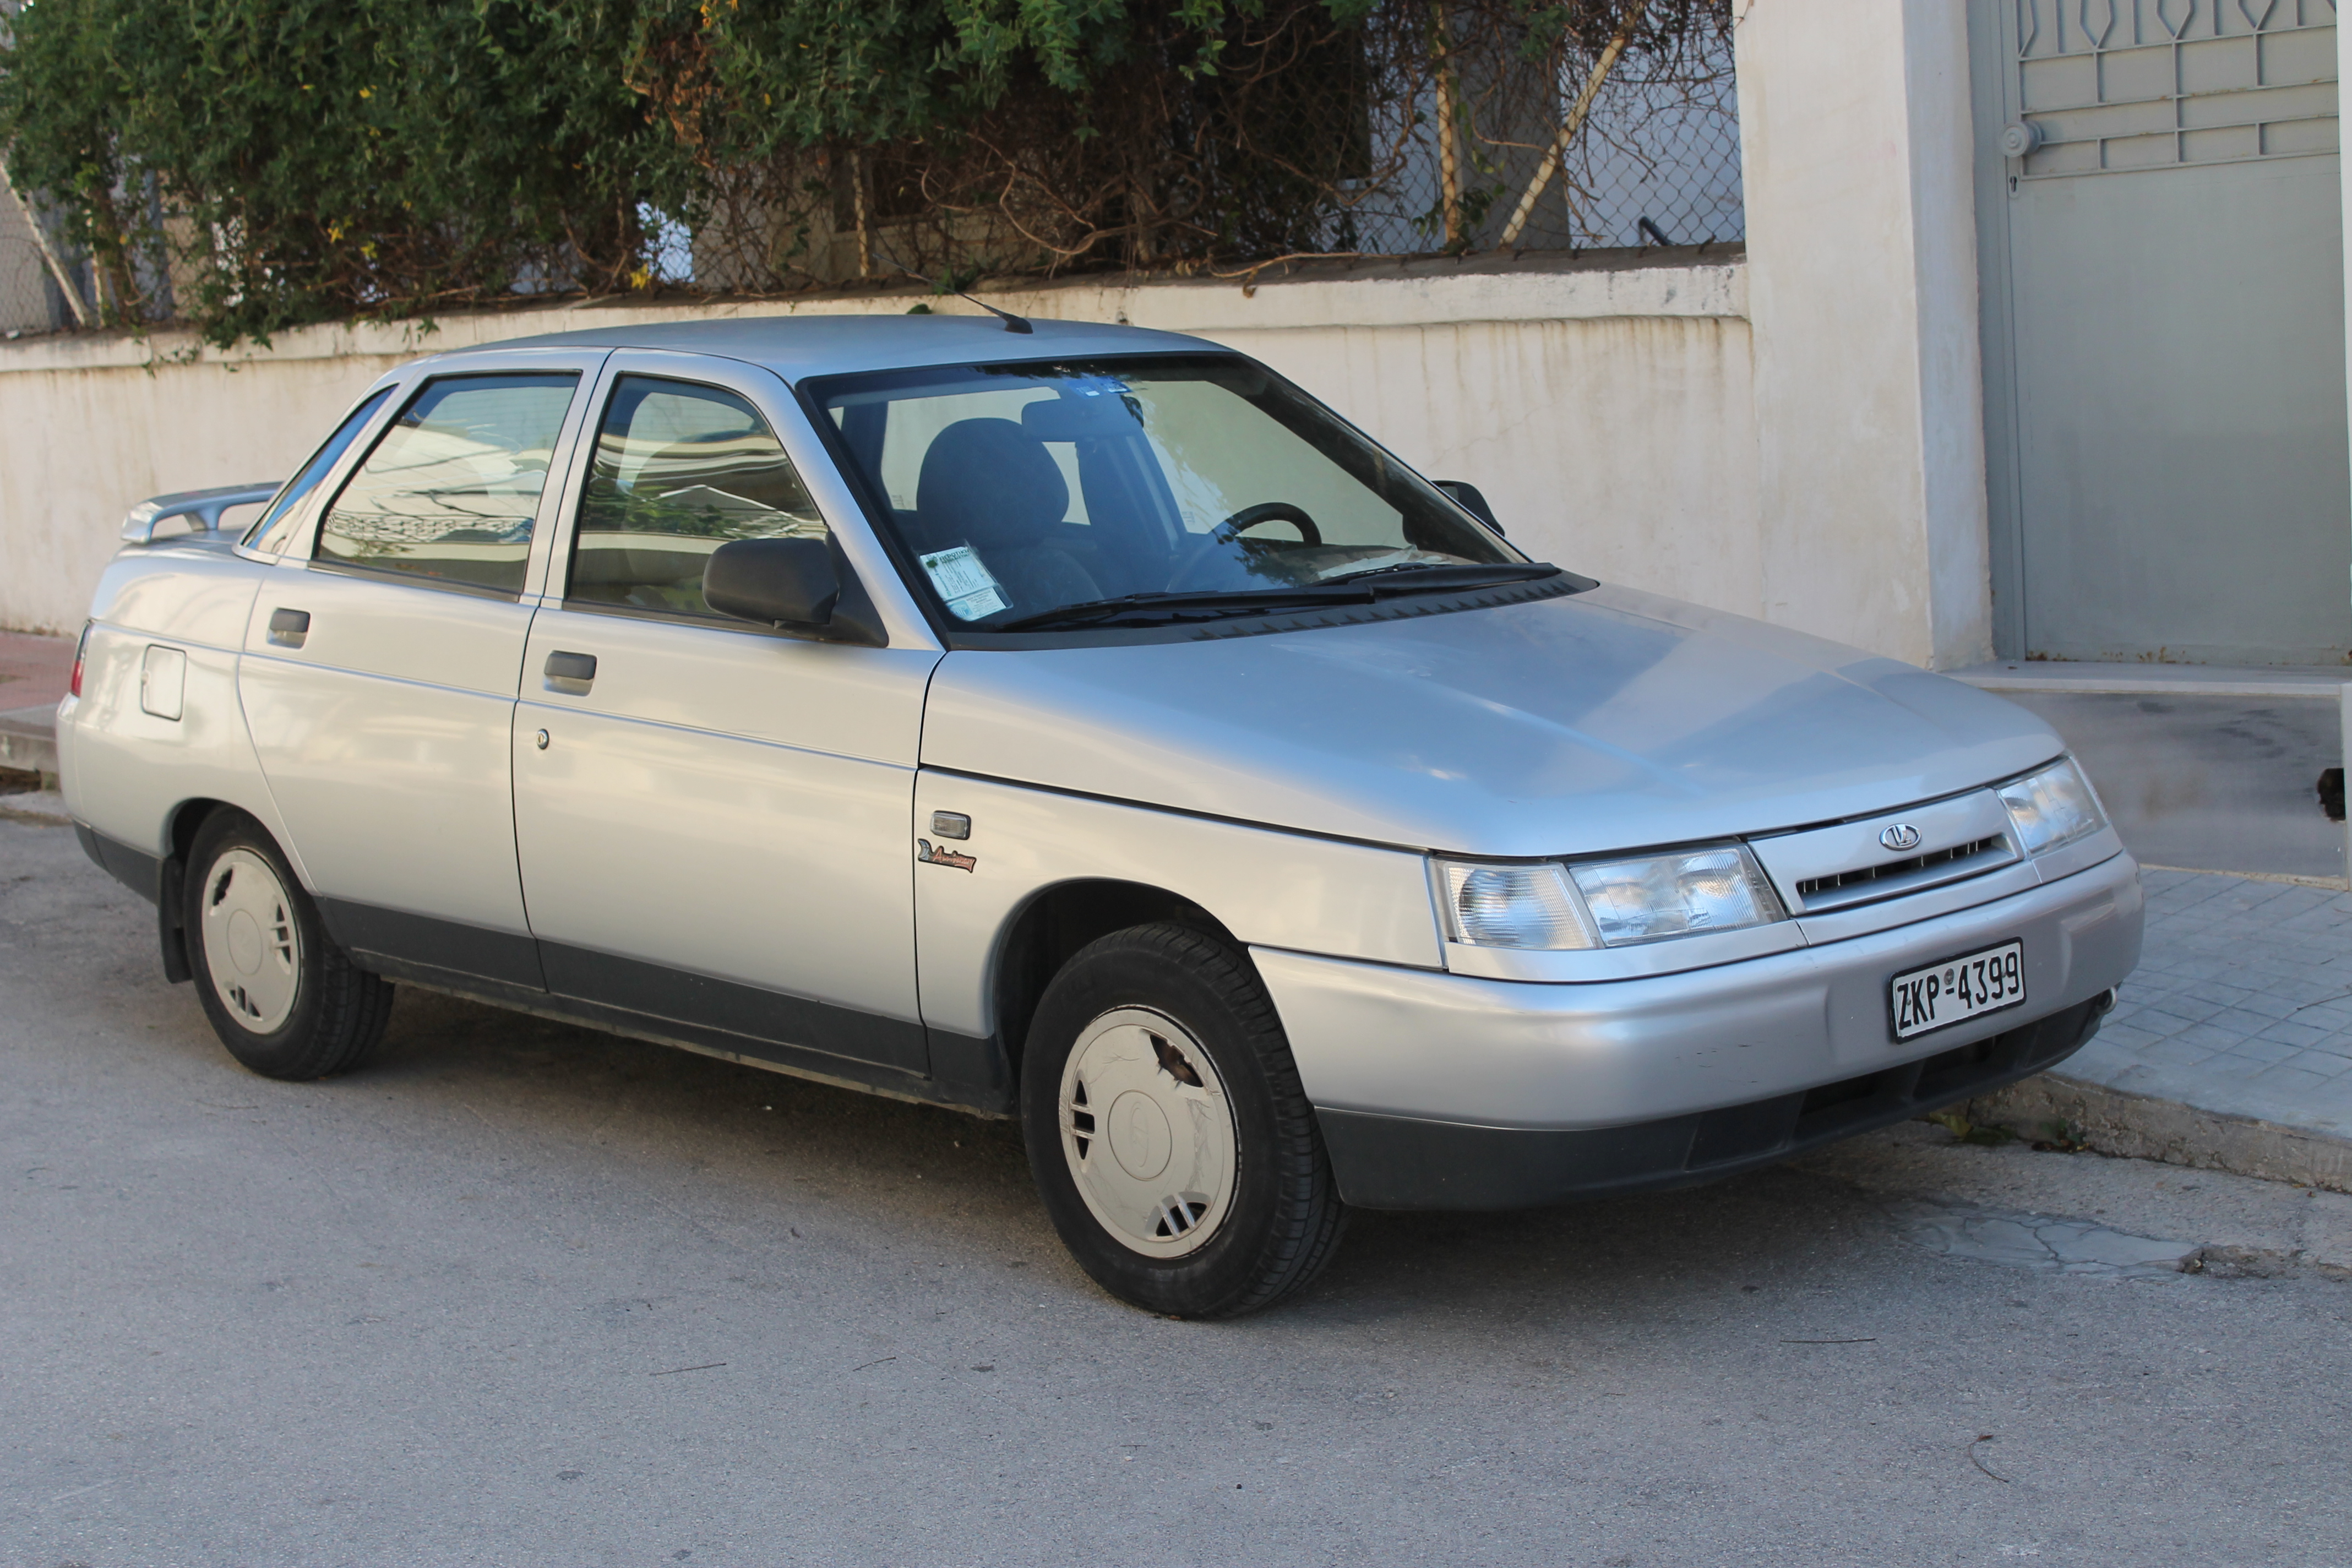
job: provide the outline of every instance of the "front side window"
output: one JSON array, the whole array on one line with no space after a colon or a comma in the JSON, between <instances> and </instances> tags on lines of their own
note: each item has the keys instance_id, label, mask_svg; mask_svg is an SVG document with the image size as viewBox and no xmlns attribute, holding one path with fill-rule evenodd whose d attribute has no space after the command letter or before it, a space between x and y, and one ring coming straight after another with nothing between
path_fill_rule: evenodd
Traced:
<instances>
[{"instance_id":1,"label":"front side window","mask_svg":"<svg viewBox=\"0 0 2352 1568\"><path fill-rule=\"evenodd\" d=\"M252 548L281 554L290 542L294 512L321 482L394 389L385 387L365 399L322 445L242 541Z\"/></svg>"},{"instance_id":2,"label":"front side window","mask_svg":"<svg viewBox=\"0 0 2352 1568\"><path fill-rule=\"evenodd\" d=\"M948 368L830 379L811 388L918 568L919 584L955 622L982 632L1103 625L1369 596L1376 573L1383 594L1544 573L1331 413L1245 359L1203 355L1055 365Z\"/></svg>"},{"instance_id":3,"label":"front side window","mask_svg":"<svg viewBox=\"0 0 2352 1568\"><path fill-rule=\"evenodd\" d=\"M718 388L646 376L619 377L599 430L593 464L581 501L566 601L654 612L722 618L704 602L701 579L710 554L728 541L753 538L826 536L826 527L770 426L744 398Z\"/></svg>"},{"instance_id":4,"label":"front side window","mask_svg":"<svg viewBox=\"0 0 2352 1568\"><path fill-rule=\"evenodd\" d=\"M315 556L323 563L518 594L523 586L536 512L562 425L577 384L575 374L451 376L429 382L403 411L327 510Z\"/></svg>"}]
</instances>

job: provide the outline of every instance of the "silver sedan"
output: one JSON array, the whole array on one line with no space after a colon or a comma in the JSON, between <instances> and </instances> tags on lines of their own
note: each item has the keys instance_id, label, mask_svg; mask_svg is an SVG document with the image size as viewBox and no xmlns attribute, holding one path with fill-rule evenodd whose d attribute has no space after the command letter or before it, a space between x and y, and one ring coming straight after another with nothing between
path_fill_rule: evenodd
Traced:
<instances>
[{"instance_id":1,"label":"silver sedan","mask_svg":"<svg viewBox=\"0 0 2352 1568\"><path fill-rule=\"evenodd\" d=\"M929 316L751 320L573 333L425 359L384 376L284 485L160 498L135 510L96 597L58 731L66 793L90 856L156 902L164 974L194 983L220 1039L254 1071L305 1079L352 1069L380 1038L396 984L438 989L875 1092L1021 1120L1044 1203L1072 1251L1106 1289L1150 1310L1212 1317L1262 1307L1301 1287L1330 1256L1349 1207L1500 1207L1704 1181L1982 1091L2058 1061L2090 1037L2140 943L2137 872L2056 736L2020 709L1904 664L1595 581L1520 552L1470 484L1429 481L1266 367L1198 340L1122 328ZM250 529L217 526L236 502L267 502Z\"/></svg>"}]
</instances>

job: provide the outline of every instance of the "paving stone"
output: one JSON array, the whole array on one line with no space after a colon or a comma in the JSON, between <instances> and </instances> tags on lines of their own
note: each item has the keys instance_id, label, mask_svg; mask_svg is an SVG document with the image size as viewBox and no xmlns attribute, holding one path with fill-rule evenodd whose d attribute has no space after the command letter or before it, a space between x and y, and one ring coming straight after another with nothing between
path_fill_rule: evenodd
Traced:
<instances>
[{"instance_id":1,"label":"paving stone","mask_svg":"<svg viewBox=\"0 0 2352 1568\"><path fill-rule=\"evenodd\" d=\"M2323 1079L2333 1079L2352 1071L2352 1058L2336 1052L2322 1050L2305 1050L2279 1063L2280 1067L2311 1073Z\"/></svg>"},{"instance_id":2,"label":"paving stone","mask_svg":"<svg viewBox=\"0 0 2352 1568\"><path fill-rule=\"evenodd\" d=\"M2273 1095L2294 1095L2325 1089L2331 1081L2327 1076L2288 1065L2268 1068L2252 1080L2252 1086Z\"/></svg>"},{"instance_id":3,"label":"paving stone","mask_svg":"<svg viewBox=\"0 0 2352 1568\"><path fill-rule=\"evenodd\" d=\"M2323 1027L2291 1019L2284 1019L2267 1026L2251 1038L2257 1040L2272 1042L2300 1047L2319 1047L2331 1039L2331 1032Z\"/></svg>"},{"instance_id":4,"label":"paving stone","mask_svg":"<svg viewBox=\"0 0 2352 1568\"><path fill-rule=\"evenodd\" d=\"M2321 1131L2352 1126L2352 892L2205 873L2145 872L2148 922L2142 964L2120 990L2117 1007L2094 1045L2060 1068L2062 1074L2115 1089L2158 1094L2208 1110Z\"/></svg>"}]
</instances>

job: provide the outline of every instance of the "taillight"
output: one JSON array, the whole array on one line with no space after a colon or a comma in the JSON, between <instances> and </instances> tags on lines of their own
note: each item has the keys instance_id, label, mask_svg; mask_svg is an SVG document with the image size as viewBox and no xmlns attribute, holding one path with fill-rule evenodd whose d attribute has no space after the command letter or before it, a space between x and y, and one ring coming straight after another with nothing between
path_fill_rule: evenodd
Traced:
<instances>
[{"instance_id":1,"label":"taillight","mask_svg":"<svg viewBox=\"0 0 2352 1568\"><path fill-rule=\"evenodd\" d=\"M82 694L84 667L84 656L90 626L86 622L77 647L69 680L69 695L78 698Z\"/></svg>"}]
</instances>

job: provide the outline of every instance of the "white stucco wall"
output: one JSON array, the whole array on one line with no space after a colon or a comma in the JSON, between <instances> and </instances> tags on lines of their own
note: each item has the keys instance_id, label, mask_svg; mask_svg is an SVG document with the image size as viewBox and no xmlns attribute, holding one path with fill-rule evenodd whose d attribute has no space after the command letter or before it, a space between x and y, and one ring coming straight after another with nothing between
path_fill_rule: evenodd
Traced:
<instances>
[{"instance_id":1,"label":"white stucco wall","mask_svg":"<svg viewBox=\"0 0 2352 1568\"><path fill-rule=\"evenodd\" d=\"M1744 0L1735 36L1748 223L1756 401L1768 413L1759 430L1762 552L1769 617L1801 626L1844 626L1844 640L1941 668L1990 658L1990 616L1966 12L1955 0L1878 0L1826 5L1805 0Z\"/></svg>"},{"instance_id":2,"label":"white stucco wall","mask_svg":"<svg viewBox=\"0 0 2352 1568\"><path fill-rule=\"evenodd\" d=\"M1748 614L1783 614L1768 597L1743 268L1732 264L1650 268L1429 268L1243 288L1233 282L1063 286L990 295L1004 308L1036 316L1118 321L1197 333L1257 356L1324 398L1428 474L1478 483L1524 549L1595 575ZM903 310L909 300L867 298L704 308L583 307L446 319L429 336L402 328L321 328L284 334L270 351L199 352L188 341L58 337L0 344L0 627L64 631L78 626L123 511L148 494L282 477L324 436L341 409L382 371L418 353L541 331L688 316ZM1830 605L1808 629L1844 637L1857 630Z\"/></svg>"}]
</instances>

